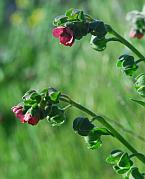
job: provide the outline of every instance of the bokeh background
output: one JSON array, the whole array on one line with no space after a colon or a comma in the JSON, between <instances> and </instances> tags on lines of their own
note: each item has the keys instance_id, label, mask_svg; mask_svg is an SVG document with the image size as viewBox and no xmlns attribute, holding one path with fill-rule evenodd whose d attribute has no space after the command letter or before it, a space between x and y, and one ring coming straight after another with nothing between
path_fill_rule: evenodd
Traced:
<instances>
[{"instance_id":1,"label":"bokeh background","mask_svg":"<svg viewBox=\"0 0 145 179\"><path fill-rule=\"evenodd\" d=\"M132 80L124 75L121 71L116 68L116 61L117 57L124 53L129 52L128 49L117 43L110 43L105 51L99 53L91 49L89 44L90 36L84 37L81 41L77 41L71 48L63 46L58 43L58 39L53 38L51 34L53 17L64 13L68 8L78 8L83 10L95 17L101 19L107 23L111 24L116 30L128 39L129 25L125 19L126 13L134 9L141 10L145 0L134 0L130 1L122 0L54 0L0 0L0 179L67 179L111 179L121 179L122 177L115 174L111 167L105 161L105 159L112 149L121 148L119 149L127 150L116 140L106 136L103 140L103 147L96 151L88 150L83 139L75 134L72 129L72 120L77 115L85 115L75 109L69 110L67 117L67 121L62 127L51 128L45 119L36 126L25 125L20 123L14 116L11 111L11 107L19 102L24 92L30 89L41 89L50 86L57 88L71 96L74 99L89 108L97 112L107 116L125 127L125 129L123 129L111 121L112 125L118 130L141 152L145 152L145 141L142 137L144 136L145 120L145 113L144 108L132 102L130 98L140 99L132 86ZM145 39L141 40L132 40L132 43L144 54ZM145 170L140 162L136 161L136 165L140 167L141 171ZM131 134L126 131L135 132L136 135ZM144 69L143 65L139 72Z\"/></svg>"}]
</instances>

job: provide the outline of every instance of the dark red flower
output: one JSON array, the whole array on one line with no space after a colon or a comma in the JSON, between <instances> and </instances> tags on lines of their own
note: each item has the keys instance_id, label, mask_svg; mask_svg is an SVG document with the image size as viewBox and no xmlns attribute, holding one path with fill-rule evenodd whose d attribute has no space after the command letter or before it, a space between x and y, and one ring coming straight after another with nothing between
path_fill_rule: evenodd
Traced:
<instances>
[{"instance_id":1,"label":"dark red flower","mask_svg":"<svg viewBox=\"0 0 145 179\"><path fill-rule=\"evenodd\" d=\"M18 105L13 107L12 108L13 113L14 112L16 117L20 119L21 123L28 123L32 125L36 125L39 121L39 119L38 118L33 116L29 113L28 112L25 114L23 114L23 107Z\"/></svg>"},{"instance_id":2,"label":"dark red flower","mask_svg":"<svg viewBox=\"0 0 145 179\"><path fill-rule=\"evenodd\" d=\"M33 116L29 113L26 113L24 117L24 121L27 122L32 125L36 125L39 121L39 119L38 118Z\"/></svg>"},{"instance_id":3,"label":"dark red flower","mask_svg":"<svg viewBox=\"0 0 145 179\"><path fill-rule=\"evenodd\" d=\"M13 107L12 108L12 112L14 112L16 117L19 118L22 123L25 123L24 119L23 108L23 107L18 105Z\"/></svg>"},{"instance_id":4,"label":"dark red flower","mask_svg":"<svg viewBox=\"0 0 145 179\"><path fill-rule=\"evenodd\" d=\"M68 27L59 26L61 27L54 28L52 32L53 36L57 38L59 38L61 44L65 45L66 46L72 46L74 42L74 35L72 30Z\"/></svg>"},{"instance_id":5,"label":"dark red flower","mask_svg":"<svg viewBox=\"0 0 145 179\"><path fill-rule=\"evenodd\" d=\"M136 38L140 39L143 38L144 34L135 30L131 30L129 34L129 37L132 38Z\"/></svg>"}]
</instances>

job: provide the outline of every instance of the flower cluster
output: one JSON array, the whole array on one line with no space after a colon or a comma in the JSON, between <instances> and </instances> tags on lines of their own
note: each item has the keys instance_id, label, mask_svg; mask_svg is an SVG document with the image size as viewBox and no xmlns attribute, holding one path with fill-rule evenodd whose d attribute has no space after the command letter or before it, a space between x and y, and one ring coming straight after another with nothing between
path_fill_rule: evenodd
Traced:
<instances>
[{"instance_id":1,"label":"flower cluster","mask_svg":"<svg viewBox=\"0 0 145 179\"><path fill-rule=\"evenodd\" d=\"M36 125L39 121L43 119L47 119L53 126L62 124L65 120L65 116L64 111L59 105L59 102L60 92L52 88L50 88L46 89L42 90L44 91L38 92L36 90L32 90L25 93L25 94L22 98L22 102L19 104L13 107L12 108L12 112L14 112L16 117L19 118L21 123L27 123L32 125Z\"/></svg>"},{"instance_id":2,"label":"flower cluster","mask_svg":"<svg viewBox=\"0 0 145 179\"><path fill-rule=\"evenodd\" d=\"M136 38L140 39L143 38L143 37L145 33L145 8L142 8L144 9L140 12L136 10L132 11L127 14L126 19L130 22L131 26L131 30L129 34L130 37L132 38Z\"/></svg>"},{"instance_id":3,"label":"flower cluster","mask_svg":"<svg viewBox=\"0 0 145 179\"><path fill-rule=\"evenodd\" d=\"M77 9L70 9L66 11L65 15L62 15L55 18L53 23L55 27L52 32L53 36L57 38L59 38L60 44L62 44L66 46L71 46L74 44L75 40L79 40L84 36L85 36L89 33L100 39L104 39L107 32L105 25L102 21L92 19L89 15L84 13L84 12Z\"/></svg>"},{"instance_id":4,"label":"flower cluster","mask_svg":"<svg viewBox=\"0 0 145 179\"><path fill-rule=\"evenodd\" d=\"M113 167L113 168L117 174L120 174L124 176L124 178L128 179L132 178L137 179L144 179L144 174L142 173L140 173L139 169L137 167L133 166L133 162L130 158L134 156L134 154L129 156L128 153L124 152L120 150L113 150L110 155L106 158L106 162L114 166ZM144 157L144 155L140 154L135 154L138 155L141 157Z\"/></svg>"}]
</instances>

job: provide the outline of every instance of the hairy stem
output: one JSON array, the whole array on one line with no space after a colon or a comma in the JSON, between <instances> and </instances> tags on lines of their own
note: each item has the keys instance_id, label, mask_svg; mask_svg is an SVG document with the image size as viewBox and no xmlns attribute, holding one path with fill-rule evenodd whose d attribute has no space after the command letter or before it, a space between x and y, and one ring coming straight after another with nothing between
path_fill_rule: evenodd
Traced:
<instances>
[{"instance_id":1,"label":"hairy stem","mask_svg":"<svg viewBox=\"0 0 145 179\"><path fill-rule=\"evenodd\" d=\"M60 99L60 100L68 103L82 111L88 114L94 118L109 130L111 131L114 136L115 137L125 146L133 153L140 153L125 139L124 138L120 133L112 127L110 123L107 122L104 116L102 116L98 115L85 107L69 98L69 97L65 95L61 95L63 96ZM138 156L136 156L137 158L145 164L145 158Z\"/></svg>"},{"instance_id":2,"label":"hairy stem","mask_svg":"<svg viewBox=\"0 0 145 179\"><path fill-rule=\"evenodd\" d=\"M140 61L145 61L145 58L134 46L119 34L111 27L109 26L106 28L110 30L108 31L113 35L120 40L120 42L126 46L133 52L142 60Z\"/></svg>"}]
</instances>

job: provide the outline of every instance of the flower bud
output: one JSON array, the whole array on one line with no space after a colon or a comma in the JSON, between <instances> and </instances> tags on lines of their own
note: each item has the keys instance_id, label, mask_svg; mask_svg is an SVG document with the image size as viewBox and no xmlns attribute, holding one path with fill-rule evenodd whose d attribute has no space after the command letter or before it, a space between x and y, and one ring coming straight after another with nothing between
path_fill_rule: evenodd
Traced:
<instances>
[{"instance_id":1,"label":"flower bud","mask_svg":"<svg viewBox=\"0 0 145 179\"><path fill-rule=\"evenodd\" d=\"M89 133L94 127L94 126L88 119L88 118L81 117L77 117L73 122L73 128L76 132L77 131L78 134L82 136L87 136Z\"/></svg>"},{"instance_id":2,"label":"flower bud","mask_svg":"<svg viewBox=\"0 0 145 179\"><path fill-rule=\"evenodd\" d=\"M69 27L65 27L62 26L58 27L57 27L53 29L52 33L54 37L59 38L60 44L62 44L66 46L72 46L74 42L75 38L74 37L74 33Z\"/></svg>"},{"instance_id":3,"label":"flower bud","mask_svg":"<svg viewBox=\"0 0 145 179\"><path fill-rule=\"evenodd\" d=\"M74 37L75 39L80 40L82 37L87 35L89 30L89 26L87 22L81 22L77 21L79 22L70 22L66 23L66 26L72 30L73 31Z\"/></svg>"},{"instance_id":4,"label":"flower bud","mask_svg":"<svg viewBox=\"0 0 145 179\"><path fill-rule=\"evenodd\" d=\"M89 24L89 32L93 35L99 37L97 38L101 38L105 37L106 33L107 35L107 32L104 22L99 20L95 20L97 21L94 21L90 23Z\"/></svg>"},{"instance_id":5,"label":"flower bud","mask_svg":"<svg viewBox=\"0 0 145 179\"><path fill-rule=\"evenodd\" d=\"M21 123L25 123L24 119L23 108L22 106L18 105L13 107L12 108L12 112L14 112L16 117L20 119Z\"/></svg>"},{"instance_id":6,"label":"flower bud","mask_svg":"<svg viewBox=\"0 0 145 179\"><path fill-rule=\"evenodd\" d=\"M96 36L94 36L92 35L90 42L92 48L96 50L97 51L103 51L106 47L106 43L107 43L105 38L101 38L101 39Z\"/></svg>"},{"instance_id":7,"label":"flower bud","mask_svg":"<svg viewBox=\"0 0 145 179\"><path fill-rule=\"evenodd\" d=\"M136 64L134 60L134 57L126 54L121 56L120 56L117 63L117 67L121 67L122 69L126 74L127 75L132 76L135 71L137 70L138 66Z\"/></svg>"},{"instance_id":8,"label":"flower bud","mask_svg":"<svg viewBox=\"0 0 145 179\"><path fill-rule=\"evenodd\" d=\"M37 117L33 116L28 112L27 112L24 117L24 121L27 122L29 123L27 124L36 125L39 121L39 119Z\"/></svg>"},{"instance_id":9,"label":"flower bud","mask_svg":"<svg viewBox=\"0 0 145 179\"><path fill-rule=\"evenodd\" d=\"M136 38L140 39L143 38L144 34L145 33L143 33L138 30L132 29L129 34L129 37L132 38Z\"/></svg>"}]
</instances>

